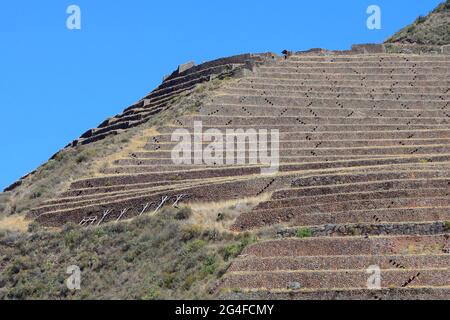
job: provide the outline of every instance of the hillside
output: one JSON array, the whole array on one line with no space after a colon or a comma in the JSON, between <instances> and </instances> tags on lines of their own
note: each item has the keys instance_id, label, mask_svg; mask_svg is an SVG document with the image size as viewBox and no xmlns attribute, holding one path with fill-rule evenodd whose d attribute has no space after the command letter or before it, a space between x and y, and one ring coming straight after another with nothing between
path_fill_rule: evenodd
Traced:
<instances>
[{"instance_id":1,"label":"hillside","mask_svg":"<svg viewBox=\"0 0 450 320\"><path fill-rule=\"evenodd\" d=\"M141 217L132 221L106 225L92 230L68 224L59 232L49 232L33 225L33 236L0 230L0 299L173 299L202 299L211 298L218 279L227 269L230 260L240 253L245 246L253 241L247 234L237 235L213 233L186 222L192 213L189 209L184 208L177 210L164 210L164 217ZM69 291L64 282L67 277L65 268L72 264L76 264L81 268L83 276L80 291Z\"/></svg>"},{"instance_id":2,"label":"hillside","mask_svg":"<svg viewBox=\"0 0 450 320\"><path fill-rule=\"evenodd\" d=\"M450 44L450 1L448 0L440 5L425 17L421 16L416 19L412 24L402 29L387 40L386 43L416 44L421 45L443 45Z\"/></svg>"},{"instance_id":3,"label":"hillside","mask_svg":"<svg viewBox=\"0 0 450 320\"><path fill-rule=\"evenodd\" d=\"M44 164L6 189L0 196L0 299L159 299L206 298L245 299L450 299L450 56L437 44L448 36L437 27L436 18L448 14L448 1L434 11L417 29L426 27L440 34L427 43L439 48L436 52L402 53L388 50L389 45L377 44L354 45L351 50L339 51L316 49L300 52L245 54L215 60L198 65L187 62L165 78L161 85L122 113L108 119L70 143ZM82 273L82 290L71 291L64 285L69 265L78 265ZM376 289L368 288L367 281L375 265L381 273L382 280ZM229 132L235 135L230 143L224 143ZM202 132L201 139L193 133Z\"/></svg>"}]
</instances>

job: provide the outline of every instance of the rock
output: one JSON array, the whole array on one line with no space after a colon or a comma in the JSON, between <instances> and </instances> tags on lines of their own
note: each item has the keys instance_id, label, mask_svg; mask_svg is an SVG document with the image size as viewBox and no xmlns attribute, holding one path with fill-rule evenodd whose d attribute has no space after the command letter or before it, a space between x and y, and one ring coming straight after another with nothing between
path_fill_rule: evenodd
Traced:
<instances>
[{"instance_id":1,"label":"rock","mask_svg":"<svg viewBox=\"0 0 450 320\"><path fill-rule=\"evenodd\" d=\"M289 290L300 290L301 288L301 284L298 282L289 282L288 287Z\"/></svg>"},{"instance_id":2,"label":"rock","mask_svg":"<svg viewBox=\"0 0 450 320\"><path fill-rule=\"evenodd\" d=\"M180 74L189 69L195 66L195 62L193 61L189 61L191 62L188 62L184 64L179 65L178 68L178 74Z\"/></svg>"}]
</instances>

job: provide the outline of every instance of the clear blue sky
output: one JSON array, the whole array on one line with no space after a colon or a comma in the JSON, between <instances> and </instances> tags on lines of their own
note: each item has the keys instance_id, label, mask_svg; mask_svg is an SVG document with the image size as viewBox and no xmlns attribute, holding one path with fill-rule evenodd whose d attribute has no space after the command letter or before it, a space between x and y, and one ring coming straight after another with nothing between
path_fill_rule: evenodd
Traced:
<instances>
[{"instance_id":1,"label":"clear blue sky","mask_svg":"<svg viewBox=\"0 0 450 320\"><path fill-rule=\"evenodd\" d=\"M0 136L1 146L0 169L0 185L1 189L46 161L50 156L89 128L95 127L107 117L117 114L157 86L164 75L174 70L178 64L191 60L198 62L241 53L308 49L312 47L323 47L331 49L347 49L352 43L380 42L420 15L425 15L438 4L441 0L383 0L303 1L297 0L269 1L263 0L191 1L116 0L112 1L92 0L55 1L19 0L4 0L0 5L0 99L1 117ZM366 29L366 8L372 4L380 5L382 12L382 30L371 30ZM81 7L81 30L68 30L66 26L67 8L71 3Z\"/></svg>"}]
</instances>

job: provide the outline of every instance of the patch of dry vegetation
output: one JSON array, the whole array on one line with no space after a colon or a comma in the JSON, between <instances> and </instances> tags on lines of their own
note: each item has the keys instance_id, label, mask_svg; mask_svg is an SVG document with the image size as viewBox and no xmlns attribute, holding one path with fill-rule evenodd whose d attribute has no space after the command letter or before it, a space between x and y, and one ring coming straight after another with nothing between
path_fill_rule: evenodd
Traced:
<instances>
[{"instance_id":1,"label":"patch of dry vegetation","mask_svg":"<svg viewBox=\"0 0 450 320\"><path fill-rule=\"evenodd\" d=\"M192 211L188 222L194 225L201 225L209 228L213 228L222 232L227 232L238 216L249 211L258 204L264 201L268 201L271 196L270 192L257 197L256 197L208 203L192 203L189 205Z\"/></svg>"},{"instance_id":2,"label":"patch of dry vegetation","mask_svg":"<svg viewBox=\"0 0 450 320\"><path fill-rule=\"evenodd\" d=\"M31 221L27 220L26 220L24 216L15 215L13 216L8 216L0 218L0 230L11 231L15 231L26 232Z\"/></svg>"}]
</instances>

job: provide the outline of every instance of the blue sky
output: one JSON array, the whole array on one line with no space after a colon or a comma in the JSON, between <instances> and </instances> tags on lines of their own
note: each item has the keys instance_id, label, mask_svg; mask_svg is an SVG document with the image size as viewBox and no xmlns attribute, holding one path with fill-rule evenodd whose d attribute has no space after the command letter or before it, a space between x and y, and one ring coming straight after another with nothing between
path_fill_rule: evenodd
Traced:
<instances>
[{"instance_id":1,"label":"blue sky","mask_svg":"<svg viewBox=\"0 0 450 320\"><path fill-rule=\"evenodd\" d=\"M381 0L305 1L295 0L273 1L259 0L197 1L103 0L43 1L6 0L0 4L0 103L1 113L0 140L1 146L0 169L0 185L1 189L46 161L54 153L88 129L96 126L106 118L121 112L124 108L143 97L160 83L163 75L173 71L178 64L191 60L199 62L240 53L272 51L278 53L284 49L300 50L318 47L333 49L348 49L352 43L380 42L419 16L426 14L441 2L440 0ZM366 8L373 3L381 7L382 13L382 30L368 30ZM81 30L70 30L66 28L67 7L74 4L81 8Z\"/></svg>"}]
</instances>

